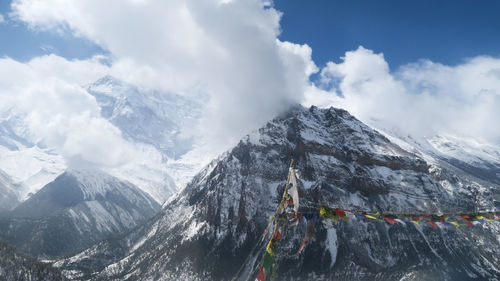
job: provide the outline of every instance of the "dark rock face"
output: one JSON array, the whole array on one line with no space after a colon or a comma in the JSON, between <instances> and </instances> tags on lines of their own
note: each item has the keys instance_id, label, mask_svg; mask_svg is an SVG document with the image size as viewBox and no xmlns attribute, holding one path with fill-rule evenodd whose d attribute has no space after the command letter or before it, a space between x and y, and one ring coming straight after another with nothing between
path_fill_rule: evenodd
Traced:
<instances>
[{"instance_id":1,"label":"dark rock face","mask_svg":"<svg viewBox=\"0 0 500 281\"><path fill-rule=\"evenodd\" d=\"M160 214L112 247L106 241L70 259L58 262L58 266L66 270L81 271L80 278L102 280L230 280L243 264L241 281L251 271L264 247L259 241L268 221L269 216L273 214L285 185L288 166L293 157L300 172L299 193L304 207L310 202L344 208L370 211L413 212L450 212L492 209L500 199L496 182L478 178L453 165L434 158L424 157L405 151L343 110L331 108L323 110L313 107L309 109L297 108L271 121L267 125L244 138L235 148L216 159L195 177L190 184L164 207ZM278 257L278 280L488 280L500 277L500 225L496 222L473 228L445 228L417 227L413 225L388 225L382 222L366 222L350 221L332 225L329 221L317 224L316 241L308 246L302 254L294 258ZM278 249L280 253L295 253L304 235L305 222L286 231ZM104 256L111 256L109 263L103 260ZM88 266L90 260L101 261Z\"/></svg>"},{"instance_id":2,"label":"dark rock face","mask_svg":"<svg viewBox=\"0 0 500 281\"><path fill-rule=\"evenodd\" d=\"M47 217L54 213L76 205L84 200L84 195L82 191L79 187L79 183L77 178L68 173L64 173L55 180L47 185L22 204L13 210L12 215L16 217L41 218Z\"/></svg>"},{"instance_id":3,"label":"dark rock face","mask_svg":"<svg viewBox=\"0 0 500 281\"><path fill-rule=\"evenodd\" d=\"M21 250L36 256L55 258L71 254L86 248L103 239L118 236L151 218L161 207L148 195L129 183L123 182L102 172L96 171L73 171L64 173L43 188L37 193L17 207L6 216L0 220L0 237L10 242Z\"/></svg>"},{"instance_id":4,"label":"dark rock face","mask_svg":"<svg viewBox=\"0 0 500 281\"><path fill-rule=\"evenodd\" d=\"M48 280L55 281L61 281L66 280L58 269L52 267L52 266L40 262L35 259L23 254L16 252L14 248L0 241L0 281L24 280L39 281L44 281Z\"/></svg>"}]
</instances>

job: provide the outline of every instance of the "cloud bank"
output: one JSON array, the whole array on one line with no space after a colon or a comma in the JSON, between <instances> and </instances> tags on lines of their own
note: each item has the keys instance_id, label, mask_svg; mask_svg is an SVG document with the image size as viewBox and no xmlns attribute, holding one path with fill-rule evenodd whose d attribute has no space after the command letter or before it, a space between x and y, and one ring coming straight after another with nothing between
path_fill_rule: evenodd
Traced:
<instances>
[{"instance_id":1,"label":"cloud bank","mask_svg":"<svg viewBox=\"0 0 500 281\"><path fill-rule=\"evenodd\" d=\"M204 95L209 97L200 126L192 132L224 148L291 105L302 101L304 90L308 83L308 76L317 69L311 59L311 49L306 45L300 45L278 41L280 13L271 7L267 1L256 0L234 1L209 0L205 1L174 0L168 1L128 0L101 1L97 0L77 1L49 0L15 0L12 5L14 17L27 23L34 29L51 30L62 32L71 32L75 35L87 38L98 44L111 53L113 74L130 83L146 88L160 89L193 96Z\"/></svg>"},{"instance_id":2,"label":"cloud bank","mask_svg":"<svg viewBox=\"0 0 500 281\"><path fill-rule=\"evenodd\" d=\"M143 89L173 92L195 98L208 97L203 109L203 117L198 126L184 133L197 137L214 155L228 148L243 135L254 129L295 103L343 107L365 122L400 128L409 134L424 135L448 133L460 136L471 136L500 145L500 131L495 128L499 121L500 60L489 57L472 58L457 66L448 66L423 60L392 71L383 56L362 47L346 53L341 62L330 62L320 71L320 82L315 85L310 83L309 76L319 70L311 59L312 50L309 46L279 41L280 15L266 0L205 1L183 0L112 0L108 1L90 0L14 0L9 18L26 23L31 29L69 34L91 40L107 51L106 55L83 60L69 60L53 55L36 58L24 64L7 58L0 59L0 95L3 101L0 105L2 111L15 107L25 114L27 125L34 139L57 149L69 160L89 162L97 165L116 166L129 161L128 155L135 155L132 147L122 138L119 130L101 117L96 102L86 94L83 86L105 75L111 75Z\"/></svg>"},{"instance_id":3,"label":"cloud bank","mask_svg":"<svg viewBox=\"0 0 500 281\"><path fill-rule=\"evenodd\" d=\"M500 145L500 131L498 127L500 118L500 58L480 57L471 58L456 66L448 66L426 60L408 64L392 72L382 54L377 54L360 46L357 50L346 52L340 63L330 62L321 70L320 83L311 87L307 92L307 103L323 106L335 106L345 108L360 119L369 123L380 125L386 128L396 128L403 132L418 136L431 136L437 134L449 134L461 137L470 137Z\"/></svg>"},{"instance_id":4,"label":"cloud bank","mask_svg":"<svg viewBox=\"0 0 500 281\"><path fill-rule=\"evenodd\" d=\"M95 100L80 85L96 79L108 71L107 67L101 64L98 58L84 61L69 61L63 58L51 55L36 58L27 63L21 63L8 58L0 59L0 112L10 114L23 119L27 130L25 137L36 143L53 148L63 155L70 165L84 165L91 164L103 166L114 166L123 164L130 160L134 153L133 147L124 141L119 130L111 124L100 117L100 110Z\"/></svg>"}]
</instances>

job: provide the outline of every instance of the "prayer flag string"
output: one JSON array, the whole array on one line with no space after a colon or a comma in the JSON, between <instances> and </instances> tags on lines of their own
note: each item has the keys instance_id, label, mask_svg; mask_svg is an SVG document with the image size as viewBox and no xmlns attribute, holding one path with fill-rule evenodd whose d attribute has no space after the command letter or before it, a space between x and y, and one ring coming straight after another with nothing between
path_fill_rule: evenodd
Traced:
<instances>
[{"instance_id":1,"label":"prayer flag string","mask_svg":"<svg viewBox=\"0 0 500 281\"><path fill-rule=\"evenodd\" d=\"M500 221L500 211L492 211L461 212L436 214L428 213L413 213L373 212L347 209L311 202L302 198L299 207L299 195L296 181L299 177L298 170L293 169L293 159L289 168L288 178L282 198L275 212L274 216L270 217L269 223L264 232L262 238L256 246L263 242L270 232L272 234L266 244L265 251L257 265L248 277L247 281L257 273L255 281L275 280L277 267L276 259L282 257L293 257L298 255L303 251L307 244L315 240L316 224L322 221L331 221L335 225L342 220L347 222L352 221L374 222L385 223L391 226L398 224L403 225L412 224L416 227L430 227L436 229L447 227L472 227L490 222ZM296 226L301 220L306 220L307 224L305 235L297 251L292 254L278 254L278 244L289 226ZM233 279L236 280L246 261Z\"/></svg>"}]
</instances>

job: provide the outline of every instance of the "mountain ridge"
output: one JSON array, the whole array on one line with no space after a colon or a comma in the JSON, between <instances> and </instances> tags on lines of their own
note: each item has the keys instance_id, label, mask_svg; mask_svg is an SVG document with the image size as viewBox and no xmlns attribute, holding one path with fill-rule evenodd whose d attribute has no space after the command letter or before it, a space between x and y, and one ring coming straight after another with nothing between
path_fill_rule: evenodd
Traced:
<instances>
[{"instance_id":1,"label":"mountain ridge","mask_svg":"<svg viewBox=\"0 0 500 281\"><path fill-rule=\"evenodd\" d=\"M85 248L103 239L115 236L119 236L155 215L161 206L146 193L130 183L122 181L101 171L91 170L80 171L70 170L57 177L54 181L48 184L37 193L8 213L0 221L0 236L9 241L27 253L37 256L46 256L52 258L68 255Z\"/></svg>"},{"instance_id":2,"label":"mountain ridge","mask_svg":"<svg viewBox=\"0 0 500 281\"><path fill-rule=\"evenodd\" d=\"M102 280L140 280L145 278L155 280L230 280L245 260L242 277L248 275L259 255L251 249L258 242L284 188L289 160L295 159L301 175L298 185L301 198L320 204L334 205L340 208L376 211L418 212L473 211L477 208L493 209L500 200L496 192L500 188L495 182L483 181L458 169L448 169L449 163L441 167L439 158L431 162L390 142L386 137L362 123L344 110L297 107L269 122L263 127L247 136L233 148L219 157L206 167L182 190L164 206L159 215L118 242L119 247L114 248L106 242L90 248L71 259L59 261L56 265L65 271L85 270L83 279ZM314 278L364 280L416 280L436 278L446 280L467 280L497 276L500 248L500 242L495 238L500 228L493 224L482 229L439 229L417 228L413 225L397 226L359 222L348 222L327 230L322 224L317 226L316 242L308 246L302 255L292 260L278 260L280 281ZM282 252L292 252L297 249L306 226L302 223L287 230L288 239L279 247ZM489 247L477 248L469 242L469 236L482 243L488 243ZM82 261L101 260L92 266L82 267ZM103 261L102 256L111 256L109 263Z\"/></svg>"}]
</instances>

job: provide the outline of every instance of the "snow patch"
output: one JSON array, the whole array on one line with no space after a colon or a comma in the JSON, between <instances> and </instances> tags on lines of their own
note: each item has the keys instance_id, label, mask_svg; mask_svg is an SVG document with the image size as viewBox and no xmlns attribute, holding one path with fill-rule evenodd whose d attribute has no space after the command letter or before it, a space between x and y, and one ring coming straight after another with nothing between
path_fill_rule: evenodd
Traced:
<instances>
[{"instance_id":1,"label":"snow patch","mask_svg":"<svg viewBox=\"0 0 500 281\"><path fill-rule=\"evenodd\" d=\"M338 242L336 230L335 228L331 228L327 229L327 237L325 243L326 248L329 252L331 257L330 268L331 268L335 265L338 249Z\"/></svg>"},{"instance_id":2,"label":"snow patch","mask_svg":"<svg viewBox=\"0 0 500 281\"><path fill-rule=\"evenodd\" d=\"M182 242L188 241L189 240L197 234L198 234L201 228L206 225L206 222L203 222L199 223L195 221L192 221L188 228L184 231L184 236Z\"/></svg>"}]
</instances>

